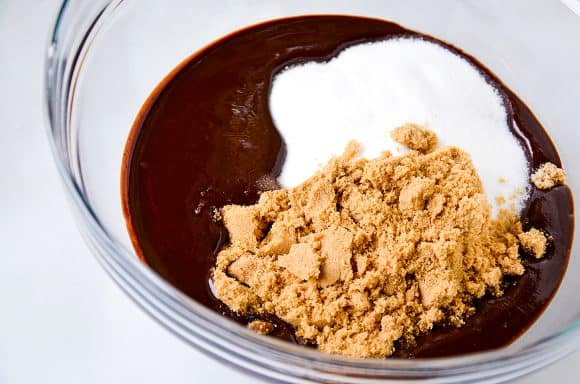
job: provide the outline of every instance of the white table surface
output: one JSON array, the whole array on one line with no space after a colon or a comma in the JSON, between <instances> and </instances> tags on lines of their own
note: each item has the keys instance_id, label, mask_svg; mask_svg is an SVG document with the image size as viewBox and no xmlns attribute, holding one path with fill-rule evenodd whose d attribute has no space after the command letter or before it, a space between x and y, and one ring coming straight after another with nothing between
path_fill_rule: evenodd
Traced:
<instances>
[{"instance_id":1,"label":"white table surface","mask_svg":"<svg viewBox=\"0 0 580 384\"><path fill-rule=\"evenodd\" d=\"M114 284L96 262L81 239L73 221L47 145L42 108L43 55L48 33L60 0L0 0L0 165L0 243L2 251L0 258L0 383L161 383L251 383L256 381L219 364L195 351L170 334L134 305ZM518 383L575 383L580 372L580 352L532 376L523 379Z\"/></svg>"}]
</instances>

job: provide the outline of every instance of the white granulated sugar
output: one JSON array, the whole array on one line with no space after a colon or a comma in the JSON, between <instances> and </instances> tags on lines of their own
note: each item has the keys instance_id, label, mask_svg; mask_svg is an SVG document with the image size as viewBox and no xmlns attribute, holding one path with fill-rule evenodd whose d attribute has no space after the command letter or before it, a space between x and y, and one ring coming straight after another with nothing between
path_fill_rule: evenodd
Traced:
<instances>
[{"instance_id":1,"label":"white granulated sugar","mask_svg":"<svg viewBox=\"0 0 580 384\"><path fill-rule=\"evenodd\" d=\"M279 180L283 187L294 187L313 174L334 155L341 154L349 140L358 140L363 146L363 156L372 158L389 149L396 155L404 151L401 146L390 139L389 134L393 128L409 122L424 124L438 135L441 145L455 145L470 153L481 178L495 215L499 208L495 200L499 195L508 198L518 191L524 191L514 202L518 210L522 208L529 188L527 159L522 149L508 127L506 110L499 94L485 79L476 67L440 45L415 38L397 38L380 42L360 44L348 48L327 63L312 62L288 68L274 78L270 98L270 110L276 126L287 144L287 158Z\"/></svg>"}]
</instances>

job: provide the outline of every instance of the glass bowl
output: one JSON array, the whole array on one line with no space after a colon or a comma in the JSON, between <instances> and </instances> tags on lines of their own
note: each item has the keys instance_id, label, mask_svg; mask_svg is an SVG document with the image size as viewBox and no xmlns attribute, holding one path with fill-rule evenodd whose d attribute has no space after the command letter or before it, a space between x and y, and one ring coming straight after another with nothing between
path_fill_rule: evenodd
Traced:
<instances>
[{"instance_id":1,"label":"glass bowl","mask_svg":"<svg viewBox=\"0 0 580 384\"><path fill-rule=\"evenodd\" d=\"M102 266L122 289L147 313L188 344L221 361L258 377L277 382L330 382L335 383L393 381L462 382L497 382L509 380L541 368L563 357L580 346L580 264L578 242L574 246L567 274L554 300L536 323L512 345L495 351L456 357L418 360L367 360L332 356L256 334L195 302L168 284L138 259L132 247L125 225L120 198L120 170L125 141L139 109L157 84L185 58L216 39L238 29L265 20L301 14L347 14L389 19L409 28L438 37L472 54L494 72L532 108L554 140L568 173L568 182L575 195L580 196L578 169L580 163L578 102L580 95L580 0L532 2L525 0L475 2L459 0L431 1L356 1L180 0L165 1L145 0L94 0L89 2L64 1L49 42L46 65L46 103L50 140L55 158L83 235Z\"/></svg>"}]
</instances>

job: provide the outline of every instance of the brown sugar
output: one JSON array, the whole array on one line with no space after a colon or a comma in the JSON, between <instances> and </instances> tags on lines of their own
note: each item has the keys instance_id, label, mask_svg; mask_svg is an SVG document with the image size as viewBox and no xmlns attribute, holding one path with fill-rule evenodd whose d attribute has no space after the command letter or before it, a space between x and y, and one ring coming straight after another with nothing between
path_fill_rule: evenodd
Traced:
<instances>
[{"instance_id":1,"label":"brown sugar","mask_svg":"<svg viewBox=\"0 0 580 384\"><path fill-rule=\"evenodd\" d=\"M563 170L552 163L548 162L543 164L532 174L531 179L532 183L539 189L544 190L550 189L556 186L565 184L565 174L564 170Z\"/></svg>"},{"instance_id":2,"label":"brown sugar","mask_svg":"<svg viewBox=\"0 0 580 384\"><path fill-rule=\"evenodd\" d=\"M455 147L442 148L426 154L414 151L398 157L387 154L372 160L356 157L360 146L351 142L343 155L332 159L324 168L296 188L264 192L258 203L250 207L228 206L223 208L224 223L230 234L230 243L218 255L213 277L216 295L233 310L245 314L276 316L292 326L297 336L316 345L323 352L360 357L385 357L392 354L398 340L412 343L415 338L438 325L461 326L467 318L476 312L474 301L487 294L501 296L503 276L523 274L524 268L519 256L520 243L538 255L541 240L534 231L523 233L519 219L509 211L503 211L494 219L479 177L468 154Z\"/></svg>"},{"instance_id":3,"label":"brown sugar","mask_svg":"<svg viewBox=\"0 0 580 384\"><path fill-rule=\"evenodd\" d=\"M259 334L263 335L267 335L271 333L274 329L274 325L271 323L266 321L258 320L254 320L248 324L248 328L253 331Z\"/></svg>"},{"instance_id":4,"label":"brown sugar","mask_svg":"<svg viewBox=\"0 0 580 384\"><path fill-rule=\"evenodd\" d=\"M540 258L543 257L546 251L548 241L545 235L539 230L535 228L531 228L529 231L520 233L518 237L520 241L520 244L524 251L530 254L536 258Z\"/></svg>"},{"instance_id":5,"label":"brown sugar","mask_svg":"<svg viewBox=\"0 0 580 384\"><path fill-rule=\"evenodd\" d=\"M500 195L495 197L495 201L498 206L501 206L506 204L506 199L505 197Z\"/></svg>"},{"instance_id":6,"label":"brown sugar","mask_svg":"<svg viewBox=\"0 0 580 384\"><path fill-rule=\"evenodd\" d=\"M259 227L260 223L255 214L254 207L245 207L232 205L225 207L222 211L223 220L229 231L231 242L249 250L254 250L257 246L258 243L257 238L260 232Z\"/></svg>"},{"instance_id":7,"label":"brown sugar","mask_svg":"<svg viewBox=\"0 0 580 384\"><path fill-rule=\"evenodd\" d=\"M299 244L293 244L287 254L279 256L277 260L278 265L292 273L297 278L303 280L307 280L311 278L318 278L320 274L321 259L322 259L321 255L313 250L310 244L306 243L301 243Z\"/></svg>"},{"instance_id":8,"label":"brown sugar","mask_svg":"<svg viewBox=\"0 0 580 384\"><path fill-rule=\"evenodd\" d=\"M391 131L391 136L393 140L402 144L411 149L423 152L428 152L436 147L438 140L436 135L431 131L419 125L411 123L407 123Z\"/></svg>"}]
</instances>

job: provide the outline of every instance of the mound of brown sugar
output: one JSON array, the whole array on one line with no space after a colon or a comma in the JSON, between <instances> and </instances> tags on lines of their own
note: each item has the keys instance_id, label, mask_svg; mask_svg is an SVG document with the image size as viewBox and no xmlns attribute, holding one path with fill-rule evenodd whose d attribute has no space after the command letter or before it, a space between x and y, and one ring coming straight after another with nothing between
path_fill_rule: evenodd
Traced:
<instances>
[{"instance_id":1,"label":"mound of brown sugar","mask_svg":"<svg viewBox=\"0 0 580 384\"><path fill-rule=\"evenodd\" d=\"M425 154L413 151L400 157L385 156L370 160L357 157L359 146L351 142L342 156L333 159L320 171L296 188L264 192L257 204L250 206L227 206L222 209L222 217L230 235L230 244L219 253L213 275L214 288L218 297L233 310L243 314L274 315L293 326L298 337L316 344L320 351L358 357L385 357L393 354L395 341L402 340L412 343L416 336L429 331L435 325L461 326L467 318L475 313L474 300L488 294L502 296L502 278L506 275L521 275L525 271L519 256L521 225L516 216L504 210L495 220L490 217L490 208L477 173L468 154L457 148L447 147ZM535 233L521 240L536 241Z\"/></svg>"}]
</instances>

